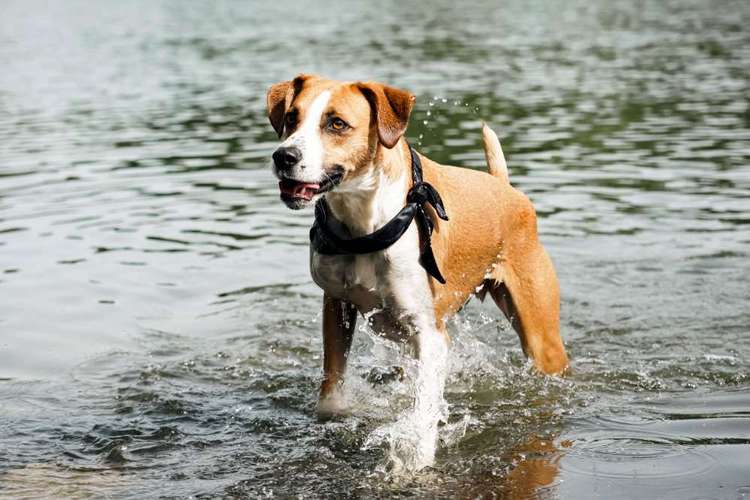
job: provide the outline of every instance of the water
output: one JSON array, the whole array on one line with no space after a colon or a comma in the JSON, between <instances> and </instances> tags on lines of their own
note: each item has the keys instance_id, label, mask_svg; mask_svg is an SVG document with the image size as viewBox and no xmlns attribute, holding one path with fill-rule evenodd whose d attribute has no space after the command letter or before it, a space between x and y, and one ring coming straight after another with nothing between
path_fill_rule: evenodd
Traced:
<instances>
[{"instance_id":1,"label":"water","mask_svg":"<svg viewBox=\"0 0 750 500\"><path fill-rule=\"evenodd\" d=\"M3 2L0 28L0 496L184 497L189 496L415 496L583 498L740 498L750 494L750 286L750 201L750 3L740 2L543 3L473 3L470 8L442 0L423 7L406 2L313 3ZM356 333L347 391L353 416L321 424L313 416L321 363L320 294L307 273L307 232L312 214L288 211L280 202L267 162L276 139L264 116L264 89L305 70L339 78L380 80L412 90L419 97L408 135L426 155L441 162L483 169L479 120L488 121L500 134L514 183L530 195L539 210L542 239L556 264L562 287L562 325L574 372L564 380L539 377L526 366L515 335L494 307L473 302L449 328L454 339L445 396L450 408L433 467L412 475L394 475L387 465L387 452L372 436L409 408L414 363L395 346L361 330Z\"/></svg>"}]
</instances>

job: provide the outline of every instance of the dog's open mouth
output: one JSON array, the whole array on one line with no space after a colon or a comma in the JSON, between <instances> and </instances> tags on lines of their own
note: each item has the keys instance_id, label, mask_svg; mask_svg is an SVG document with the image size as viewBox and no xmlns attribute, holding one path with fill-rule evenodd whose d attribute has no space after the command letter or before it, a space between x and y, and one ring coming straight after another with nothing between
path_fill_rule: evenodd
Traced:
<instances>
[{"instance_id":1,"label":"dog's open mouth","mask_svg":"<svg viewBox=\"0 0 750 500\"><path fill-rule=\"evenodd\" d=\"M299 200L310 201L316 195L329 191L339 183L343 177L343 172L337 171L327 176L326 179L319 183L300 182L290 179L282 179L279 183L281 198L287 200Z\"/></svg>"}]
</instances>

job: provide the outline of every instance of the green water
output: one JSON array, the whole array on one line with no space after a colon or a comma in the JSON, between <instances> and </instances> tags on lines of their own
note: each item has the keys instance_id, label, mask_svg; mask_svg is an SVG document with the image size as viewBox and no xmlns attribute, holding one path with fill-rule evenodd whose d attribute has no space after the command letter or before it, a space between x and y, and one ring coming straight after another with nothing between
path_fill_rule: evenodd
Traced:
<instances>
[{"instance_id":1,"label":"green water","mask_svg":"<svg viewBox=\"0 0 750 500\"><path fill-rule=\"evenodd\" d=\"M750 198L750 2L618 2L361 2L4 2L0 6L0 497L186 498L239 497L675 498L741 498L750 494ZM409 405L408 380L372 385L370 371L411 364L394 346L363 330L356 333L347 388L354 415L323 424L313 417L321 366L320 291L309 278L307 239L312 213L290 211L281 204L269 160L277 139L265 117L265 89L302 71L345 79L375 79L408 89L418 96L408 135L421 152L440 162L484 169L479 128L484 119L501 135L514 184L530 195L539 211L542 240L555 261L562 287L562 330L574 371L565 380L543 378L528 370L515 334L493 306L472 302L449 328L454 340L446 397L451 408L434 467L414 475L394 477L385 466L385 450L364 445L369 435Z\"/></svg>"}]
</instances>

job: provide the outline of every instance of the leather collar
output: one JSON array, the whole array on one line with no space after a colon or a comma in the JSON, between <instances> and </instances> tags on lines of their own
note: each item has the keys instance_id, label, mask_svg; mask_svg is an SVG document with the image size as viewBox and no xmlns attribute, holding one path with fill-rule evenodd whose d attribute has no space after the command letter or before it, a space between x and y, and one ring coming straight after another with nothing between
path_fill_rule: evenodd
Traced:
<instances>
[{"instance_id":1,"label":"leather collar","mask_svg":"<svg viewBox=\"0 0 750 500\"><path fill-rule=\"evenodd\" d=\"M334 217L323 197L318 201L315 208L315 221L310 231L311 244L316 251L325 255L355 255L371 253L384 250L394 244L406 231L415 218L422 235L419 264L440 283L445 284L446 282L437 265L431 245L431 237L434 227L434 223L425 210L426 203L432 205L438 216L445 221L449 220L439 193L432 185L423 181L421 161L415 149L410 146L413 184L406 197L406 205L389 221L384 226L369 234L355 238L348 237L349 232L345 225Z\"/></svg>"}]
</instances>

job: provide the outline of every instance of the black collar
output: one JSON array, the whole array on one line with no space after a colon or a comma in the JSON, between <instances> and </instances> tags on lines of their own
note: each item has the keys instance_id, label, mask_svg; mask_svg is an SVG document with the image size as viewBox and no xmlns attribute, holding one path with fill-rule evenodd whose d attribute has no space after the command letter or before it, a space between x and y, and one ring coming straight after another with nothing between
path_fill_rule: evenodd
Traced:
<instances>
[{"instance_id":1,"label":"black collar","mask_svg":"<svg viewBox=\"0 0 750 500\"><path fill-rule=\"evenodd\" d=\"M423 234L423 244L421 245L419 262L426 271L442 284L446 282L439 270L431 246L431 235L435 224L425 210L424 205L429 203L441 219L447 221L448 217L439 194L433 186L423 181L421 161L416 151L410 146L413 185L407 194L405 206L386 224L372 233L356 238L350 238L348 229L332 215L328 206L322 197L315 206L315 221L310 232L311 244L317 252L327 255L340 255L365 254L384 250L393 245L406 231L415 217L420 230Z\"/></svg>"}]
</instances>

